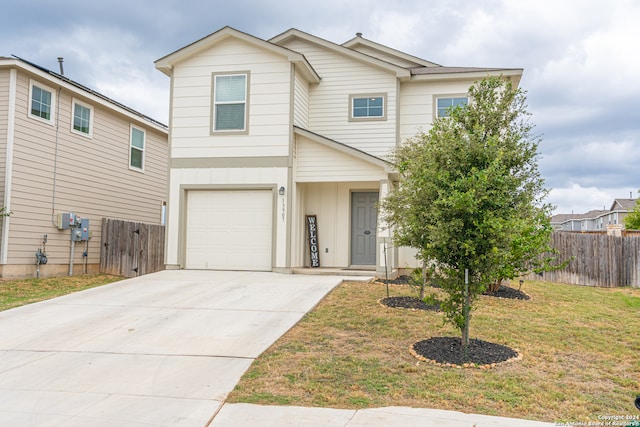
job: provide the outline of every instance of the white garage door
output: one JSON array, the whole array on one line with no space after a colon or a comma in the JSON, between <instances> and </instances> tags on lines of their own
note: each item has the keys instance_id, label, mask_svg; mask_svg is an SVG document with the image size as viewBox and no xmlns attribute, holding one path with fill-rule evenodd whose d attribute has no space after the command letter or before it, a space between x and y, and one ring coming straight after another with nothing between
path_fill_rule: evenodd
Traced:
<instances>
[{"instance_id":1,"label":"white garage door","mask_svg":"<svg viewBox=\"0 0 640 427\"><path fill-rule=\"evenodd\" d=\"M269 190L235 191L188 191L187 196L187 214L186 269L258 270L270 271L272 267L272 214L273 193Z\"/></svg>"}]
</instances>

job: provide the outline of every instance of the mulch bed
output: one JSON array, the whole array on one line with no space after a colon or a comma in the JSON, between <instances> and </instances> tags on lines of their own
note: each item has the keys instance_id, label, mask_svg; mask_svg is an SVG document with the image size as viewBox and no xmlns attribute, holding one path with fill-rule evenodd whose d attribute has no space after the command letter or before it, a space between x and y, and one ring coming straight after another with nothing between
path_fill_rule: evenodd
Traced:
<instances>
[{"instance_id":1,"label":"mulch bed","mask_svg":"<svg viewBox=\"0 0 640 427\"><path fill-rule=\"evenodd\" d=\"M530 296L520 290L505 286L501 285L499 289L495 292L485 292L483 295L496 297L501 298L512 299L529 300Z\"/></svg>"},{"instance_id":2,"label":"mulch bed","mask_svg":"<svg viewBox=\"0 0 640 427\"><path fill-rule=\"evenodd\" d=\"M427 362L444 366L457 367L476 367L484 369L495 367L497 364L520 359L521 355L517 351L505 346L475 339L470 339L468 353L468 360L464 360L464 353L462 345L462 339L458 337L433 337L426 340L420 341L412 345L410 351L418 358Z\"/></svg>"},{"instance_id":3,"label":"mulch bed","mask_svg":"<svg viewBox=\"0 0 640 427\"><path fill-rule=\"evenodd\" d=\"M440 311L440 305L428 305L423 301L416 297L404 296L399 296L397 297L389 297L381 299L380 302L383 306L394 308L401 308L419 310L423 310Z\"/></svg>"}]
</instances>

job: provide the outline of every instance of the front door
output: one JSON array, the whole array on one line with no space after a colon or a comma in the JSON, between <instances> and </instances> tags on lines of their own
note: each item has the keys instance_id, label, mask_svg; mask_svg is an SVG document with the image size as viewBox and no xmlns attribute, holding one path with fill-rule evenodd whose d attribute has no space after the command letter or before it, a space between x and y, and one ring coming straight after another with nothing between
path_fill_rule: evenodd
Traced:
<instances>
[{"instance_id":1,"label":"front door","mask_svg":"<svg viewBox=\"0 0 640 427\"><path fill-rule=\"evenodd\" d=\"M377 224L377 205L379 196L379 192L353 192L351 198L351 265L362 266L376 265L376 246Z\"/></svg>"}]
</instances>

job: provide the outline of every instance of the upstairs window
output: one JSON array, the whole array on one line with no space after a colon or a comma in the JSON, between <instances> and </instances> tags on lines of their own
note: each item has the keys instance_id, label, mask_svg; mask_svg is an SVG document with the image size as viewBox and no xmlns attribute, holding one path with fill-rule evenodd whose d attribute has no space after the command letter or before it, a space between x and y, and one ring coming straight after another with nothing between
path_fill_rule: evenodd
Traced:
<instances>
[{"instance_id":1,"label":"upstairs window","mask_svg":"<svg viewBox=\"0 0 640 427\"><path fill-rule=\"evenodd\" d=\"M75 133L79 133L86 136L92 136L92 123L93 109L91 106L83 104L73 99L73 106L72 129Z\"/></svg>"},{"instance_id":2,"label":"upstairs window","mask_svg":"<svg viewBox=\"0 0 640 427\"><path fill-rule=\"evenodd\" d=\"M438 97L436 100L436 117L448 117L450 109L460 106L464 106L468 105L468 97L464 96L456 96L454 97Z\"/></svg>"},{"instance_id":3,"label":"upstairs window","mask_svg":"<svg viewBox=\"0 0 640 427\"><path fill-rule=\"evenodd\" d=\"M386 120L386 102L385 104L386 97L382 94L373 94L369 95L350 95L350 114L349 121L370 120Z\"/></svg>"},{"instance_id":4,"label":"upstairs window","mask_svg":"<svg viewBox=\"0 0 640 427\"><path fill-rule=\"evenodd\" d=\"M247 127L246 123L248 90L248 74L213 75L213 97L214 101L213 112L213 132L229 132L246 131Z\"/></svg>"},{"instance_id":5,"label":"upstairs window","mask_svg":"<svg viewBox=\"0 0 640 427\"><path fill-rule=\"evenodd\" d=\"M144 169L144 162L145 140L145 131L137 128L131 125L130 136L130 168L133 169L143 171Z\"/></svg>"},{"instance_id":6,"label":"upstairs window","mask_svg":"<svg viewBox=\"0 0 640 427\"><path fill-rule=\"evenodd\" d=\"M30 100L29 115L37 119L53 124L53 113L54 91L43 85L32 82L30 86Z\"/></svg>"}]
</instances>

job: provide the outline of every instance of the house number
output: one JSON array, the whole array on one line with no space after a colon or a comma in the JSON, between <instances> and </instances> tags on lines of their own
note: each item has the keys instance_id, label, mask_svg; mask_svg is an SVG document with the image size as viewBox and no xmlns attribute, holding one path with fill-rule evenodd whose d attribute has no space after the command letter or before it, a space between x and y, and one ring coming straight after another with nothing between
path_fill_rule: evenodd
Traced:
<instances>
[{"instance_id":1,"label":"house number","mask_svg":"<svg viewBox=\"0 0 640 427\"><path fill-rule=\"evenodd\" d=\"M283 197L282 202L282 222L285 222L285 201Z\"/></svg>"}]
</instances>

